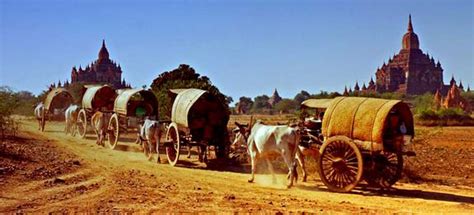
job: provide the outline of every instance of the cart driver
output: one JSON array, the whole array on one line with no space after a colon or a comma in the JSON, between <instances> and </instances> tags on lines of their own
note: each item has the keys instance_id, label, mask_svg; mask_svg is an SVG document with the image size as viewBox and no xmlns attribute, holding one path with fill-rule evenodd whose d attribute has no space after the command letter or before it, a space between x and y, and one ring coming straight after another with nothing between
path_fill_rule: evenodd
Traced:
<instances>
[{"instance_id":1,"label":"cart driver","mask_svg":"<svg viewBox=\"0 0 474 215\"><path fill-rule=\"evenodd\" d=\"M319 116L321 116L320 112L318 115L318 112L314 112L316 113L312 116L304 119L306 120L304 121L310 121L308 122L317 123L323 121L320 119L323 119ZM322 112L323 114L325 113L323 112Z\"/></svg>"},{"instance_id":2,"label":"cart driver","mask_svg":"<svg viewBox=\"0 0 474 215\"><path fill-rule=\"evenodd\" d=\"M407 130L405 124L400 118L399 114L395 111L391 111L389 115L389 128L390 130L388 132L394 135L402 135L406 134Z\"/></svg>"},{"instance_id":3,"label":"cart driver","mask_svg":"<svg viewBox=\"0 0 474 215\"><path fill-rule=\"evenodd\" d=\"M388 122L386 131L384 135L384 139L391 141L399 142L403 142L403 137L407 132L407 130L405 124L400 117L400 116L397 111L391 111L389 114L388 118Z\"/></svg>"},{"instance_id":4,"label":"cart driver","mask_svg":"<svg viewBox=\"0 0 474 215\"><path fill-rule=\"evenodd\" d=\"M304 125L309 129L313 130L317 130L321 129L321 125L323 116L324 116L324 112L323 111L321 112L317 112L311 117L305 119Z\"/></svg>"}]
</instances>

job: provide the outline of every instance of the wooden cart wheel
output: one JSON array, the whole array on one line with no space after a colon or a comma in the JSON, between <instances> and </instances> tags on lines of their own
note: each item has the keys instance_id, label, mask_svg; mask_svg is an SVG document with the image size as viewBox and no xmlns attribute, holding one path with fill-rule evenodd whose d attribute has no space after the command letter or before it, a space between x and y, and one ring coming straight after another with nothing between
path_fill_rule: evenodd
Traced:
<instances>
[{"instance_id":1,"label":"wooden cart wheel","mask_svg":"<svg viewBox=\"0 0 474 215\"><path fill-rule=\"evenodd\" d=\"M178 160L179 160L180 150L180 140L178 128L176 123L172 122L168 127L166 134L166 138L165 142L171 144L168 144L165 148L168 161L171 166L175 166Z\"/></svg>"},{"instance_id":2,"label":"wooden cart wheel","mask_svg":"<svg viewBox=\"0 0 474 215\"><path fill-rule=\"evenodd\" d=\"M43 132L45 127L46 119L46 111L43 107L43 109L41 113L41 131Z\"/></svg>"},{"instance_id":3,"label":"wooden cart wheel","mask_svg":"<svg viewBox=\"0 0 474 215\"><path fill-rule=\"evenodd\" d=\"M114 113L110 119L107 131L108 142L109 148L114 149L118 143L120 131L119 130L119 119L118 115Z\"/></svg>"},{"instance_id":4,"label":"wooden cart wheel","mask_svg":"<svg viewBox=\"0 0 474 215\"><path fill-rule=\"evenodd\" d=\"M81 138L85 138L87 131L87 117L85 109L81 109L79 113L78 114L78 122L77 120L78 127L78 131Z\"/></svg>"},{"instance_id":5,"label":"wooden cart wheel","mask_svg":"<svg viewBox=\"0 0 474 215\"><path fill-rule=\"evenodd\" d=\"M373 156L369 159L366 159L370 162L367 165L366 171L364 173L364 179L370 186L384 188L389 188L401 178L403 167L403 157L401 152L381 152Z\"/></svg>"},{"instance_id":6,"label":"wooden cart wheel","mask_svg":"<svg viewBox=\"0 0 474 215\"><path fill-rule=\"evenodd\" d=\"M363 161L361 152L349 137L341 136L330 137L321 147L321 154L318 160L318 165L317 165L320 177L322 181L331 191L342 192L349 192L358 184L362 176L363 170Z\"/></svg>"}]
</instances>

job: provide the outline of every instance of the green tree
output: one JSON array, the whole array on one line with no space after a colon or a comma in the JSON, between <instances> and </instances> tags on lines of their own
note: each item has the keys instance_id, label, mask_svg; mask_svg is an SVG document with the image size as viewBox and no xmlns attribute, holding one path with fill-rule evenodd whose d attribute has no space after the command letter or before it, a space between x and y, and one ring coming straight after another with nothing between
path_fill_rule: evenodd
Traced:
<instances>
[{"instance_id":1,"label":"green tree","mask_svg":"<svg viewBox=\"0 0 474 215\"><path fill-rule=\"evenodd\" d=\"M323 91L321 90L320 92L316 94L312 94L310 98L315 99L319 99L330 98L330 96L328 92L327 91Z\"/></svg>"},{"instance_id":2,"label":"green tree","mask_svg":"<svg viewBox=\"0 0 474 215\"><path fill-rule=\"evenodd\" d=\"M18 100L18 107L13 110L13 114L24 115L33 115L35 105L38 101L36 96L34 96L31 92L25 91L21 91L16 93L15 94L15 95Z\"/></svg>"},{"instance_id":3,"label":"green tree","mask_svg":"<svg viewBox=\"0 0 474 215\"><path fill-rule=\"evenodd\" d=\"M275 105L274 109L281 113L289 113L293 112L298 109L300 103L298 103L294 100L290 99L283 99Z\"/></svg>"},{"instance_id":4,"label":"green tree","mask_svg":"<svg viewBox=\"0 0 474 215\"><path fill-rule=\"evenodd\" d=\"M226 96L226 100L228 104L230 104L234 101L232 97L230 96Z\"/></svg>"},{"instance_id":5,"label":"green tree","mask_svg":"<svg viewBox=\"0 0 474 215\"><path fill-rule=\"evenodd\" d=\"M251 110L253 103L252 99L248 97L243 96L239 98L239 102L236 105L236 107L240 107L240 108L244 113L248 113L250 109Z\"/></svg>"},{"instance_id":6,"label":"green tree","mask_svg":"<svg viewBox=\"0 0 474 215\"><path fill-rule=\"evenodd\" d=\"M7 134L12 132L15 133L17 129L16 128L17 125L11 116L14 112L15 109L19 106L20 102L20 101L17 94L12 91L10 87L4 86L0 86L0 139L3 141L7 135Z\"/></svg>"},{"instance_id":7,"label":"green tree","mask_svg":"<svg viewBox=\"0 0 474 215\"><path fill-rule=\"evenodd\" d=\"M83 105L82 104L82 98L86 90L85 85L87 85L87 83L79 82L74 82L76 83L71 83L67 89L71 94L73 98L75 104Z\"/></svg>"},{"instance_id":8,"label":"green tree","mask_svg":"<svg viewBox=\"0 0 474 215\"><path fill-rule=\"evenodd\" d=\"M0 118L10 116L18 106L20 103L18 96L12 91L10 87L6 86L0 86Z\"/></svg>"},{"instance_id":9,"label":"green tree","mask_svg":"<svg viewBox=\"0 0 474 215\"><path fill-rule=\"evenodd\" d=\"M425 110L433 109L434 105L434 95L428 92L422 95L414 96L413 100L411 102L415 108L415 110L414 112L418 114Z\"/></svg>"},{"instance_id":10,"label":"green tree","mask_svg":"<svg viewBox=\"0 0 474 215\"><path fill-rule=\"evenodd\" d=\"M306 91L302 90L301 92L296 95L295 94L294 101L299 104L300 104L304 101L310 98L312 96Z\"/></svg>"},{"instance_id":11,"label":"green tree","mask_svg":"<svg viewBox=\"0 0 474 215\"><path fill-rule=\"evenodd\" d=\"M156 78L152 81L151 86L152 91L154 92L158 99L160 116L163 119L169 119L171 113L172 103L171 98L169 92L170 89L185 88L196 88L206 90L217 98L224 107L228 110L229 101L227 97L219 91L219 89L212 84L208 77L202 76L196 72L193 68L185 64L181 64L179 67L171 71L166 71L162 73Z\"/></svg>"},{"instance_id":12,"label":"green tree","mask_svg":"<svg viewBox=\"0 0 474 215\"><path fill-rule=\"evenodd\" d=\"M252 112L257 113L262 113L267 111L272 108L271 107L268 101L269 101L269 97L266 95L262 95L254 98L254 102L252 106Z\"/></svg>"}]
</instances>

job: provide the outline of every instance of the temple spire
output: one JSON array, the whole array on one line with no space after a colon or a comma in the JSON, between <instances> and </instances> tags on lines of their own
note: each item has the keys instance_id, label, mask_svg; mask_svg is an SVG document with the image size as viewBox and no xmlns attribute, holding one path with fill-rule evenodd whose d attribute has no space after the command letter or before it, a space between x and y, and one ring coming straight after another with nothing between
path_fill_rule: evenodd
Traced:
<instances>
[{"instance_id":1,"label":"temple spire","mask_svg":"<svg viewBox=\"0 0 474 215\"><path fill-rule=\"evenodd\" d=\"M411 14L409 14L409 19L408 28L408 32L413 32L413 28L411 18Z\"/></svg>"},{"instance_id":2,"label":"temple spire","mask_svg":"<svg viewBox=\"0 0 474 215\"><path fill-rule=\"evenodd\" d=\"M101 49L100 49L98 57L100 62L101 59L102 60L109 59L109 54L105 44L105 40L103 40Z\"/></svg>"}]
</instances>

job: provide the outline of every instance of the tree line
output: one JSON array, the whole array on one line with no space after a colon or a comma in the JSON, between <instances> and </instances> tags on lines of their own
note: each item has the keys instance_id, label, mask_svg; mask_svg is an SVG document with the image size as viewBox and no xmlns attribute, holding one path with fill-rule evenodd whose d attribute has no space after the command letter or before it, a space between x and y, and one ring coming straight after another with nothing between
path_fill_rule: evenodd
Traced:
<instances>
[{"instance_id":1,"label":"tree line","mask_svg":"<svg viewBox=\"0 0 474 215\"><path fill-rule=\"evenodd\" d=\"M252 98L244 96L240 97L236 104L234 108L232 108L232 112L236 114L272 114L289 113L287 114L297 113L300 108L302 102L308 99L321 99L334 98L342 95L337 92L333 92L321 91L319 93L311 94L303 89L292 98L284 98L280 100L280 101L273 105L269 101L270 97L266 95L262 95Z\"/></svg>"}]
</instances>

